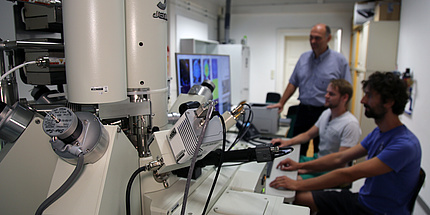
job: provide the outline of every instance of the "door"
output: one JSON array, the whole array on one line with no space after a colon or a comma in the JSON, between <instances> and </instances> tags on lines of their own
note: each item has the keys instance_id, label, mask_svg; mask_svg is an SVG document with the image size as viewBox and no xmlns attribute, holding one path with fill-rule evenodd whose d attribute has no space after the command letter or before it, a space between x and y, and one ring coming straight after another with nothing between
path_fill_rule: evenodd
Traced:
<instances>
[{"instance_id":1,"label":"door","mask_svg":"<svg viewBox=\"0 0 430 215\"><path fill-rule=\"evenodd\" d=\"M278 73L277 77L281 78L281 80L276 82L276 91L282 94L289 82L289 79L301 54L307 51L311 50L309 39L309 29L303 29L297 30L283 30L278 32L278 38L282 40L278 40L282 45L278 50L278 59L280 60L280 64L278 64ZM329 47L334 50L339 52L341 48L341 41L342 29L332 29L332 38L329 43ZM299 104L298 95L298 89L288 101L285 105L281 116L286 116L288 109L288 107Z\"/></svg>"},{"instance_id":2,"label":"door","mask_svg":"<svg viewBox=\"0 0 430 215\"><path fill-rule=\"evenodd\" d=\"M284 67L283 84L283 89L285 89L289 82L290 77L292 74L296 64L301 54L305 52L310 50L309 36L285 36L285 45L284 50L285 54ZM299 104L298 95L298 90L297 90L287 102L284 107L284 112L283 110L282 116L287 115L288 107Z\"/></svg>"}]
</instances>

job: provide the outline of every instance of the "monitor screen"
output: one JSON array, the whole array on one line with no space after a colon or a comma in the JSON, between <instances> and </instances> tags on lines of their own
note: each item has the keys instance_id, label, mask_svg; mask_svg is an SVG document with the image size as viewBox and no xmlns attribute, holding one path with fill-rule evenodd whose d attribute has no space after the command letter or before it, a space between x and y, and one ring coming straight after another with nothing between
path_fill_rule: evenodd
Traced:
<instances>
[{"instance_id":1,"label":"monitor screen","mask_svg":"<svg viewBox=\"0 0 430 215\"><path fill-rule=\"evenodd\" d=\"M222 114L231 108L231 92L230 57L227 55L199 54L192 54L176 53L176 70L178 95L182 93L188 93L192 86L200 84L205 80L210 80L214 83L215 87L213 94L213 99L216 103L216 110Z\"/></svg>"}]
</instances>

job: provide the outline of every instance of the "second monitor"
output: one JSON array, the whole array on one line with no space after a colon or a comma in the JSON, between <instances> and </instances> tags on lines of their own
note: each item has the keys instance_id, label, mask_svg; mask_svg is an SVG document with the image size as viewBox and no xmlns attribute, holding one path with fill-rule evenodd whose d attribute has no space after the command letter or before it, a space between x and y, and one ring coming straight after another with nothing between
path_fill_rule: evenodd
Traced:
<instances>
[{"instance_id":1,"label":"second monitor","mask_svg":"<svg viewBox=\"0 0 430 215\"><path fill-rule=\"evenodd\" d=\"M211 80L215 85L215 89L213 93L213 100L217 103L216 110L222 114L226 111L231 109L231 90L230 57L227 55L201 54L196 54L176 53L176 70L178 95L182 93L187 93L193 85L200 84L205 80Z\"/></svg>"}]
</instances>

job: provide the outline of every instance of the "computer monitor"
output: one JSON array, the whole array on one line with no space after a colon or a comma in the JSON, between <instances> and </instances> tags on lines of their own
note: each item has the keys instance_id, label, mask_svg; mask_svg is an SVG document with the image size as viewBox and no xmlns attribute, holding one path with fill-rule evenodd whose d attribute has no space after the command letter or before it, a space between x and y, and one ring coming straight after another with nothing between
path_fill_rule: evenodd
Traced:
<instances>
[{"instance_id":1,"label":"computer monitor","mask_svg":"<svg viewBox=\"0 0 430 215\"><path fill-rule=\"evenodd\" d=\"M199 54L195 54L175 53L176 63L176 71L178 95L182 93L187 93L193 85L200 84L205 80L211 80L215 85L215 89L213 93L213 99L216 103L216 110L222 114L223 113L231 108L231 90L230 59L229 55Z\"/></svg>"}]
</instances>

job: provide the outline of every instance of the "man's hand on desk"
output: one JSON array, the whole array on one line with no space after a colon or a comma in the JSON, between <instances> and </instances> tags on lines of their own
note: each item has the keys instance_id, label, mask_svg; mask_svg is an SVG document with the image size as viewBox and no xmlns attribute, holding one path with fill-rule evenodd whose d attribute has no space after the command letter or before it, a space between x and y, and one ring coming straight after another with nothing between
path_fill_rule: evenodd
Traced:
<instances>
[{"instance_id":1,"label":"man's hand on desk","mask_svg":"<svg viewBox=\"0 0 430 215\"><path fill-rule=\"evenodd\" d=\"M297 185L298 181L292 179L286 176L280 176L275 178L276 179L269 183L269 186L277 189L282 188L289 190L297 190ZM300 163L296 162L289 158L287 158L278 163L276 168L280 169L284 171L298 171L298 173L304 172L308 172L306 170L300 169Z\"/></svg>"},{"instance_id":2,"label":"man's hand on desk","mask_svg":"<svg viewBox=\"0 0 430 215\"><path fill-rule=\"evenodd\" d=\"M291 141L290 139L288 140L284 140L280 138L275 138L271 140L271 144L276 145L274 146L284 147L289 146L291 145Z\"/></svg>"},{"instance_id":3,"label":"man's hand on desk","mask_svg":"<svg viewBox=\"0 0 430 215\"><path fill-rule=\"evenodd\" d=\"M302 169L302 165L301 167L300 163L296 162L293 160L289 158L287 158L283 160L277 165L277 169L278 168L284 171L293 171L297 170L298 172L298 174L306 174L314 172L312 170Z\"/></svg>"},{"instance_id":4,"label":"man's hand on desk","mask_svg":"<svg viewBox=\"0 0 430 215\"><path fill-rule=\"evenodd\" d=\"M290 190L295 190L297 189L296 186L298 182L298 181L292 179L286 176L279 176L273 181L269 183L270 187L277 188L284 188Z\"/></svg>"},{"instance_id":5,"label":"man's hand on desk","mask_svg":"<svg viewBox=\"0 0 430 215\"><path fill-rule=\"evenodd\" d=\"M292 171L299 170L300 168L300 163L296 162L289 158L287 158L278 163L276 167L284 171Z\"/></svg>"}]
</instances>

